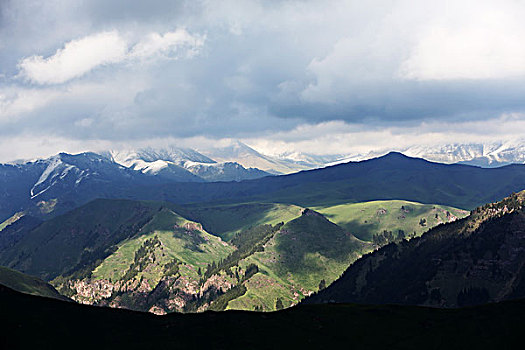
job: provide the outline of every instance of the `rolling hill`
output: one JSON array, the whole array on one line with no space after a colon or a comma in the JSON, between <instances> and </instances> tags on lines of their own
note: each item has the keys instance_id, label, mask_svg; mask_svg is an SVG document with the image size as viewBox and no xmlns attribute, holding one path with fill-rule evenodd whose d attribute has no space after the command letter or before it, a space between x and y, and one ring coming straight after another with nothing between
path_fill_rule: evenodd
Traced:
<instances>
[{"instance_id":1,"label":"rolling hill","mask_svg":"<svg viewBox=\"0 0 525 350\"><path fill-rule=\"evenodd\" d=\"M353 234L360 239L373 242L375 234L377 241L377 236L383 234L392 234L392 237L397 238L400 234L407 238L419 236L430 228L443 223L451 222L464 217L470 212L448 206L425 204L400 200L391 200L387 201L376 201L344 204L333 206L313 207L332 221Z\"/></svg>"},{"instance_id":2,"label":"rolling hill","mask_svg":"<svg viewBox=\"0 0 525 350\"><path fill-rule=\"evenodd\" d=\"M389 303L451 307L479 304L517 298L525 296L525 273L523 269L525 262L524 246L525 236L525 190L506 198L502 201L485 205L476 209L466 218L447 224L440 224L419 238L397 244L390 244L364 257L348 268L342 276L328 288L305 300L306 303L332 302Z\"/></svg>"},{"instance_id":3,"label":"rolling hill","mask_svg":"<svg viewBox=\"0 0 525 350\"><path fill-rule=\"evenodd\" d=\"M355 238L358 234L364 237L378 228L371 226L362 231L349 231L318 212L297 206L271 203L253 203L211 206L181 206L165 202L98 199L53 219L42 222L27 215L7 226L0 234L0 263L49 281L65 295L83 303L121 307L160 313L176 311L189 311L233 309L248 309L271 310L296 304L305 297L330 284L356 259L386 242L372 242ZM434 207L411 203L419 211L412 221L423 215L429 218L428 227L436 223L429 219L434 216ZM402 202L364 203L370 208L393 208ZM381 227L395 231L397 223L384 221ZM462 211L450 208L455 214Z\"/></svg>"}]
</instances>

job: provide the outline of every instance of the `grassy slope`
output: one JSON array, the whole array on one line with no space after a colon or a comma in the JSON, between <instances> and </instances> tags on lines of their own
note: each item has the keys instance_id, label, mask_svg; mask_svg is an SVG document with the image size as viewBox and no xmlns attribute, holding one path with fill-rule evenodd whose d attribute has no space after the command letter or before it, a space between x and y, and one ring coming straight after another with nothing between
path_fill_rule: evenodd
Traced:
<instances>
[{"instance_id":1,"label":"grassy slope","mask_svg":"<svg viewBox=\"0 0 525 350\"><path fill-rule=\"evenodd\" d=\"M518 194L514 194L500 202L487 204L475 210L467 217L452 223L438 226L418 238L398 244L390 244L364 257L347 269L340 279L318 294L305 301L311 303L332 301L341 302L378 303L395 303L444 307L452 307L517 298L525 296L525 257L522 253L525 236L525 191Z\"/></svg>"},{"instance_id":2,"label":"grassy slope","mask_svg":"<svg viewBox=\"0 0 525 350\"><path fill-rule=\"evenodd\" d=\"M26 214L23 212L18 212L0 224L0 231L2 231L6 227L11 224L17 221Z\"/></svg>"},{"instance_id":3,"label":"grassy slope","mask_svg":"<svg viewBox=\"0 0 525 350\"><path fill-rule=\"evenodd\" d=\"M462 218L469 214L467 211L442 205L424 204L413 202L398 200L391 200L389 201L375 201L359 203L353 203L330 206L315 207L314 209L323 214L332 221L362 240L371 241L373 234L379 233L384 230L396 232L401 229L407 234L412 234L416 231L416 236L420 236L424 232L433 227L439 224L448 222L452 217L447 217L447 212L451 213L455 218ZM425 219L426 223L423 227L419 223L421 219Z\"/></svg>"},{"instance_id":4,"label":"grassy slope","mask_svg":"<svg viewBox=\"0 0 525 350\"><path fill-rule=\"evenodd\" d=\"M8 268L0 266L0 284L23 293L58 299L66 300L66 298L61 295L49 284L35 277L30 276Z\"/></svg>"},{"instance_id":5,"label":"grassy slope","mask_svg":"<svg viewBox=\"0 0 525 350\"><path fill-rule=\"evenodd\" d=\"M204 269L208 263L222 259L235 250L219 238L204 231L198 232L198 236L192 237L185 234L183 230L175 228L175 224L181 225L190 222L168 209L163 209L143 230L144 234L123 241L115 252L104 260L93 272L93 278L98 279L119 280L133 261L136 252L145 241L156 236L162 242L163 254L157 259L157 266L161 267L174 258L183 263L192 266L187 271L193 271L191 278L198 279L197 272L198 267ZM162 276L162 270L150 270L146 272L141 272L139 275L157 282Z\"/></svg>"},{"instance_id":6,"label":"grassy slope","mask_svg":"<svg viewBox=\"0 0 525 350\"><path fill-rule=\"evenodd\" d=\"M274 225L280 222L287 222L301 215L302 208L294 205L290 205L273 203L239 203L241 204L209 206L191 206L184 208L178 208L178 212L194 221L201 223L206 230L228 241L237 233L248 228L266 224Z\"/></svg>"},{"instance_id":7,"label":"grassy slope","mask_svg":"<svg viewBox=\"0 0 525 350\"><path fill-rule=\"evenodd\" d=\"M296 303L306 295L318 290L320 281L324 279L327 285L333 281L354 261L360 256L372 249L372 245L359 240L322 216L310 211L300 217L289 222L266 244L264 251L255 253L241 262L241 268L255 262L261 271L244 283L248 290L246 294L228 303L228 309L252 309L256 304L266 310L274 310L277 298L281 298L285 307Z\"/></svg>"},{"instance_id":8,"label":"grassy slope","mask_svg":"<svg viewBox=\"0 0 525 350\"><path fill-rule=\"evenodd\" d=\"M404 306L334 305L304 305L274 313L261 313L232 311L217 313L192 314L159 316L123 310L85 306L26 295L0 287L0 309L3 315L0 319L0 345L6 349L29 348L70 348L72 344L81 344L83 348L100 348L101 344L107 348L143 349L149 348L230 349L274 349L321 348L392 349L457 349L514 348L522 342L522 319L525 312L525 302L521 300L472 308L449 310Z\"/></svg>"},{"instance_id":9,"label":"grassy slope","mask_svg":"<svg viewBox=\"0 0 525 350\"><path fill-rule=\"evenodd\" d=\"M160 202L117 200L96 200L56 218L45 222L28 233L11 249L0 254L0 262L27 273L36 275L48 280L52 279L75 268L81 268L98 259L103 258L109 253L109 249L122 240L140 232L141 228L164 206L170 205Z\"/></svg>"}]
</instances>

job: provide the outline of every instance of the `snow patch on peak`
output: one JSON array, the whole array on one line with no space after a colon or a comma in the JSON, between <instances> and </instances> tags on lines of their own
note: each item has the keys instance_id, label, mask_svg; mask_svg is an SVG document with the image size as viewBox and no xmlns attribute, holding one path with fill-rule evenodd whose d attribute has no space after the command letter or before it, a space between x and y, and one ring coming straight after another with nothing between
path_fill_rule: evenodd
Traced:
<instances>
[{"instance_id":1,"label":"snow patch on peak","mask_svg":"<svg viewBox=\"0 0 525 350\"><path fill-rule=\"evenodd\" d=\"M61 159L59 155L51 157L47 161L48 165L47 166L37 181L33 186L30 191L31 199L32 199L44 192L53 184L49 185L43 189L38 189L38 187L48 180L48 179L52 181L55 177L64 178L67 174L74 166L64 164ZM61 173L57 173L57 170L62 167L63 169ZM35 194L36 189L39 191Z\"/></svg>"}]
</instances>

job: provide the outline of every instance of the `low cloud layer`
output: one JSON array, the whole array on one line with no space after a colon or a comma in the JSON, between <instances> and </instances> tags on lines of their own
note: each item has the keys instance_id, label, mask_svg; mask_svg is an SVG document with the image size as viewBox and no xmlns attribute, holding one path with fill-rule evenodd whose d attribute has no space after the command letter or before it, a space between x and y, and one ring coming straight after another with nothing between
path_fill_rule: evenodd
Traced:
<instances>
[{"instance_id":1,"label":"low cloud layer","mask_svg":"<svg viewBox=\"0 0 525 350\"><path fill-rule=\"evenodd\" d=\"M151 1L64 1L9 0L0 3L0 139L17 146L15 151L1 151L0 161L58 151L78 151L102 145L106 147L171 141L181 143L207 143L230 138L245 140L272 153L300 150L316 153L344 153L411 142L446 142L511 138L524 131L522 117L525 110L525 5L515 1L466 1L446 3L335 0L328 5L325 1Z\"/></svg>"}]
</instances>

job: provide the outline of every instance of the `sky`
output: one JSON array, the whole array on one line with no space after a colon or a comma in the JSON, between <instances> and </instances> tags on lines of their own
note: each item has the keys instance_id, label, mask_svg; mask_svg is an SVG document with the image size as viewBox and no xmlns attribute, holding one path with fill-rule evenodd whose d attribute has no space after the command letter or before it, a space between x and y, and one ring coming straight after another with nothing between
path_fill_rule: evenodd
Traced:
<instances>
[{"instance_id":1,"label":"sky","mask_svg":"<svg viewBox=\"0 0 525 350\"><path fill-rule=\"evenodd\" d=\"M415 145L461 142L483 142L512 139L525 135L525 20L525 2L498 0L414 1L222 0L161 1L109 0L0 0L0 161L51 155L61 151L74 152L174 144L185 147L205 148L237 138L268 154L298 151L316 154L341 154Z\"/></svg>"}]
</instances>

